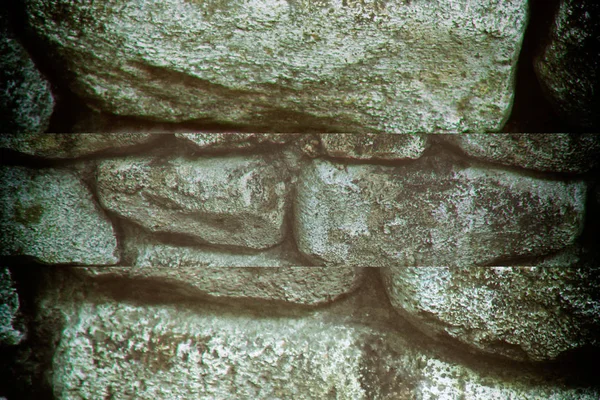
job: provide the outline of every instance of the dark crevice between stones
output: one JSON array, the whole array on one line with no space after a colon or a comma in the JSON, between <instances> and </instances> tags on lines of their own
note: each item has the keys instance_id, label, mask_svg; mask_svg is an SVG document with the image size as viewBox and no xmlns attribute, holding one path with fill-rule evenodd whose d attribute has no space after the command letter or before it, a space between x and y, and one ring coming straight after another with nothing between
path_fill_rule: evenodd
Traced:
<instances>
[{"instance_id":1,"label":"dark crevice between stones","mask_svg":"<svg viewBox=\"0 0 600 400\"><path fill-rule=\"evenodd\" d=\"M69 167L80 162L93 161L115 158L122 158L140 156L149 157L155 155L164 155L173 148L174 136L166 134L154 134L152 139L144 143L128 145L100 150L87 154L75 157L53 158L42 156L36 156L5 148L0 148L0 165L10 165L23 166L31 168L54 168ZM72 133L72 137L79 135L86 135L83 133Z\"/></svg>"},{"instance_id":2,"label":"dark crevice between stones","mask_svg":"<svg viewBox=\"0 0 600 400\"><path fill-rule=\"evenodd\" d=\"M48 309L40 302L41 296L49 290L60 292L63 299L76 299L80 297L71 290L79 286L73 275L68 273L68 268L42 265L23 259L8 265L14 279L20 303L20 311L24 316L27 326L27 335L24 341L7 352L1 351L0 356L0 369L2 376L0 383L0 395L4 395L9 399L54 399L51 381L53 355L65 325L64 316L56 309Z\"/></svg>"},{"instance_id":3,"label":"dark crevice between stones","mask_svg":"<svg viewBox=\"0 0 600 400\"><path fill-rule=\"evenodd\" d=\"M142 278L118 277L108 275L91 278L85 276L82 272L77 270L82 267L72 267L72 271L88 282L94 290L93 301L113 301L142 307L163 305L179 307L204 314L211 314L222 317L289 318L309 317L316 310L330 306L331 302L321 304L311 305L292 303L281 300L270 300L246 297L240 298L224 296L220 297L208 294L188 283L165 278L146 277ZM239 267L257 274L264 270L272 271L275 267ZM110 270L111 266L104 269Z\"/></svg>"},{"instance_id":4,"label":"dark crevice between stones","mask_svg":"<svg viewBox=\"0 0 600 400\"><path fill-rule=\"evenodd\" d=\"M515 133L524 132L537 133L546 132L550 133L569 132L582 132L581 128L571 126L559 117L543 92L534 70L533 63L537 51L547 40L549 28L553 24L554 16L561 0L529 0L529 7L530 16L517 66L515 94L511 115L501 131Z\"/></svg>"}]
</instances>

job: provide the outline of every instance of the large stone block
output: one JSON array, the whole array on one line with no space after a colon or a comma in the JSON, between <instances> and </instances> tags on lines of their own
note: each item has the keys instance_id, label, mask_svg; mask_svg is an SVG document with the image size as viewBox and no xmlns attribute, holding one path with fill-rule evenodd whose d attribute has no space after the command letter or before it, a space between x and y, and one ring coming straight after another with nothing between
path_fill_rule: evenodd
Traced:
<instances>
[{"instance_id":1,"label":"large stone block","mask_svg":"<svg viewBox=\"0 0 600 400\"><path fill-rule=\"evenodd\" d=\"M9 17L4 9L0 11L0 133L33 132L43 132L48 128L54 107L54 100L51 90L50 84L38 69L24 47L19 42L9 26Z\"/></svg>"},{"instance_id":2,"label":"large stone block","mask_svg":"<svg viewBox=\"0 0 600 400\"><path fill-rule=\"evenodd\" d=\"M512 103L515 69L528 16L526 0L514 0L509 2L457 0L430 1L418 0L391 3L383 1L309 1L257 0L231 3L189 0L88 2L26 0L25 4L28 24L34 34L47 45L56 56L53 61L72 76L70 88L90 105L111 113L167 121L193 121L250 126L273 131L415 132L462 131L499 131L509 114Z\"/></svg>"},{"instance_id":3,"label":"large stone block","mask_svg":"<svg viewBox=\"0 0 600 400\"><path fill-rule=\"evenodd\" d=\"M466 365L419 338L393 331L380 316L386 313L379 308L367 309L356 308L360 303L365 307L380 305L371 293L364 293L365 297L355 302L351 298L328 307L308 311L278 310L245 312L197 303L169 304L143 304L90 298L80 303L69 300L57 305L46 301L46 310L52 307L65 319L48 374L56 399L106 398L167 399L207 398L214 399L365 399L373 400L396 399L554 399L598 399L599 390L588 383L572 387L550 376L536 375L528 365L496 365L492 362L472 362ZM372 322L361 322L360 318L370 317Z\"/></svg>"},{"instance_id":4,"label":"large stone block","mask_svg":"<svg viewBox=\"0 0 600 400\"><path fill-rule=\"evenodd\" d=\"M600 135L591 133L579 134L558 133L552 134L489 134L444 135L442 139L458 146L469 156L496 163L542 171L574 173L583 173L597 166L600 159Z\"/></svg>"},{"instance_id":5,"label":"large stone block","mask_svg":"<svg viewBox=\"0 0 600 400\"><path fill-rule=\"evenodd\" d=\"M0 136L0 148L9 149L30 155L48 158L76 158L108 150L119 151L123 151L140 144L146 143L157 137L148 133L115 133L93 134L89 133L73 134L41 134L20 134L4 135Z\"/></svg>"},{"instance_id":6,"label":"large stone block","mask_svg":"<svg viewBox=\"0 0 600 400\"><path fill-rule=\"evenodd\" d=\"M443 335L452 337L476 350L520 360L544 361L554 359L564 353L593 346L600 347L600 341L597 334L600 329L600 268L597 264L582 262L576 253L566 252L528 266L484 267L469 268L451 267L425 267L387 268L380 270L391 302L403 316L414 322L422 331L431 336Z\"/></svg>"},{"instance_id":7,"label":"large stone block","mask_svg":"<svg viewBox=\"0 0 600 400\"><path fill-rule=\"evenodd\" d=\"M314 260L330 265L377 266L460 266L500 264L506 259L551 253L573 243L583 230L586 184L580 181L556 181L535 178L511 172L473 166L460 166L459 161L431 155L415 162L396 167L372 165L344 165L316 159L302 171L297 190L294 223L299 249Z\"/></svg>"},{"instance_id":8,"label":"large stone block","mask_svg":"<svg viewBox=\"0 0 600 400\"><path fill-rule=\"evenodd\" d=\"M120 262L115 233L111 222L95 202L93 196L81 180L70 171L55 169L33 169L15 166L0 166L0 181L3 187L0 193L0 255L5 256L31 256L44 263L55 264L110 265Z\"/></svg>"},{"instance_id":9,"label":"large stone block","mask_svg":"<svg viewBox=\"0 0 600 400\"><path fill-rule=\"evenodd\" d=\"M191 159L181 158L166 159L142 158L116 159L103 161L98 165L97 184L100 202L105 208L154 232L184 234L201 242L258 249L274 246L282 241L284 233L284 218L286 198L286 168L276 157L220 157Z\"/></svg>"}]
</instances>

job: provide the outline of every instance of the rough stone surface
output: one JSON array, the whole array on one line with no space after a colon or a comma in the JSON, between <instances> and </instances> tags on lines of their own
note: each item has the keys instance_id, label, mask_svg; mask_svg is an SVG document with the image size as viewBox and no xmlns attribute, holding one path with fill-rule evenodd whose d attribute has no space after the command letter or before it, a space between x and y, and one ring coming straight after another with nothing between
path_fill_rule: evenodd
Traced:
<instances>
[{"instance_id":1,"label":"rough stone surface","mask_svg":"<svg viewBox=\"0 0 600 400\"><path fill-rule=\"evenodd\" d=\"M222 245L240 246L257 249L270 247L282 241L284 233L284 221L286 190L285 180L286 168L272 156L253 157L218 157L189 159L183 158L164 159L148 158L115 159L103 161L98 165L97 184L100 202L105 208L154 232L183 234L203 242Z\"/></svg>"},{"instance_id":2,"label":"rough stone surface","mask_svg":"<svg viewBox=\"0 0 600 400\"><path fill-rule=\"evenodd\" d=\"M527 367L504 366L496 367L489 364L468 367L415 342L410 343L402 333L383 329L381 325L356 322L355 315L372 316L383 311L358 309L353 301L333 307L281 315L263 312L250 315L206 304L186 307L173 304L143 305L110 301L89 300L57 307L66 322L53 358L51 378L56 399L80 399L112 396L116 398L163 399L169 398L254 399L292 398L297 399L468 399L596 399L600 392L592 387L568 387L562 381L536 378Z\"/></svg>"},{"instance_id":3,"label":"rough stone surface","mask_svg":"<svg viewBox=\"0 0 600 400\"><path fill-rule=\"evenodd\" d=\"M218 150L245 149L256 149L258 146L266 144L276 144L283 145L296 139L302 134L270 134L248 133L176 133L175 136L186 142L191 143L197 150Z\"/></svg>"},{"instance_id":4,"label":"rough stone surface","mask_svg":"<svg viewBox=\"0 0 600 400\"><path fill-rule=\"evenodd\" d=\"M42 132L47 129L54 106L54 102L49 83L36 67L31 58L23 46L19 43L9 27L8 19L4 10L0 10L0 133L27 132Z\"/></svg>"},{"instance_id":5,"label":"rough stone surface","mask_svg":"<svg viewBox=\"0 0 600 400\"><path fill-rule=\"evenodd\" d=\"M538 179L511 172L475 167L464 167L449 159L433 155L406 165L395 167L371 165L344 165L316 159L302 171L295 200L295 232L300 250L315 261L331 265L378 266L462 266L495 264L508 258L546 254L560 249L574 242L583 229L586 183L579 181L562 182Z\"/></svg>"},{"instance_id":6,"label":"rough stone surface","mask_svg":"<svg viewBox=\"0 0 600 400\"><path fill-rule=\"evenodd\" d=\"M24 337L24 333L19 330L19 328L15 328L15 321L16 321L19 309L19 300L17 292L9 270L7 267L0 267L0 348L7 345L9 346L19 344Z\"/></svg>"},{"instance_id":7,"label":"rough stone surface","mask_svg":"<svg viewBox=\"0 0 600 400\"><path fill-rule=\"evenodd\" d=\"M507 165L512 165L534 170L573 173L580 173L585 172L597 166L600 160L600 134L570 134L566 133L548 134L520 134L484 134L446 135L443 139L460 147L467 155L491 162Z\"/></svg>"},{"instance_id":8,"label":"rough stone surface","mask_svg":"<svg viewBox=\"0 0 600 400\"><path fill-rule=\"evenodd\" d=\"M561 254L539 262L535 265L521 266L462 268L448 267L386 268L381 270L390 301L403 316L411 320L426 333L432 336L444 333L478 350L519 360L541 361L554 359L562 353L588 346L600 347L597 333L600 329L600 267L596 264L583 262L575 251L567 251Z\"/></svg>"},{"instance_id":9,"label":"rough stone surface","mask_svg":"<svg viewBox=\"0 0 600 400\"><path fill-rule=\"evenodd\" d=\"M157 136L147 133L120 133L98 134L83 133L79 134L17 134L0 136L0 148L4 148L35 156L50 158L75 158L84 156L107 150L123 150L139 144L146 143L155 138Z\"/></svg>"},{"instance_id":10,"label":"rough stone surface","mask_svg":"<svg viewBox=\"0 0 600 400\"><path fill-rule=\"evenodd\" d=\"M0 180L3 186L0 195L0 256L31 256L44 263L57 264L110 265L119 262L116 236L111 223L94 201L92 195L82 182L75 175L68 171L55 169L31 169L23 167L0 166Z\"/></svg>"},{"instance_id":11,"label":"rough stone surface","mask_svg":"<svg viewBox=\"0 0 600 400\"><path fill-rule=\"evenodd\" d=\"M600 72L600 34L600 4L594 0L561 0L555 19L549 28L549 40L544 42L534 62L534 68L542 87L560 115L574 126L586 128L600 128Z\"/></svg>"},{"instance_id":12,"label":"rough stone surface","mask_svg":"<svg viewBox=\"0 0 600 400\"><path fill-rule=\"evenodd\" d=\"M140 231L129 228L125 229L124 252L125 267L90 268L86 270L88 275L107 278L135 278L137 287L144 284L141 279L168 284L180 292L195 296L211 296L227 298L245 298L283 301L308 305L312 305L329 302L356 289L361 284L363 273L359 268L333 268L310 266L303 266L302 261L298 255L282 247L256 253L246 254L232 253L217 249L161 243Z\"/></svg>"},{"instance_id":13,"label":"rough stone surface","mask_svg":"<svg viewBox=\"0 0 600 400\"><path fill-rule=\"evenodd\" d=\"M321 134L320 140L325 154L332 157L365 160L373 159L388 160L413 159L419 158L428 147L429 144L425 135L402 134Z\"/></svg>"},{"instance_id":14,"label":"rough stone surface","mask_svg":"<svg viewBox=\"0 0 600 400\"><path fill-rule=\"evenodd\" d=\"M443 0L435 2L417 0L392 3L380 1L298 1L262 0L228 3L215 0L204 2L192 0L87 2L27 0L25 4L29 28L56 53L54 61L73 77L70 89L92 106L116 114L168 121L190 121L260 127L266 130L283 132L307 130L333 132L380 131L386 132L499 131L510 113L513 95L514 72L528 16L526 0L498 1Z\"/></svg>"}]
</instances>

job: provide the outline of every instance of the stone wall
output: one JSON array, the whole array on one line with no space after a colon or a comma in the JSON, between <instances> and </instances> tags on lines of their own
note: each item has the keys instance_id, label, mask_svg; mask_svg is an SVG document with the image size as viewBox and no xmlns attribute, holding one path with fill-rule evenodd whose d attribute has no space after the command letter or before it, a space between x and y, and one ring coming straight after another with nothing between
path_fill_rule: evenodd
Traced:
<instances>
[{"instance_id":1,"label":"stone wall","mask_svg":"<svg viewBox=\"0 0 600 400\"><path fill-rule=\"evenodd\" d=\"M599 136L592 134L498 134L446 135L185 133L165 134L29 134L3 135L0 140L2 154L0 208L2 267L2 347L6 349L3 394L9 398L332 398L345 399L524 398L597 399L600 390L588 364L598 355L600 320L600 269L597 252Z\"/></svg>"},{"instance_id":2,"label":"stone wall","mask_svg":"<svg viewBox=\"0 0 600 400\"><path fill-rule=\"evenodd\" d=\"M35 399L600 399L597 361L600 356L600 182L600 82L599 6L594 0L315 0L109 0L14 0L0 11L0 400Z\"/></svg>"}]
</instances>

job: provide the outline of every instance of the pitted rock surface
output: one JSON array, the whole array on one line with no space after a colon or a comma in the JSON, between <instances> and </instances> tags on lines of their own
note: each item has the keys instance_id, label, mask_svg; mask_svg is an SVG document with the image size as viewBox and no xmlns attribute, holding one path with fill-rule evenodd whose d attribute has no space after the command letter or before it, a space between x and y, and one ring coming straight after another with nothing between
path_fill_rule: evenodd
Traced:
<instances>
[{"instance_id":1,"label":"pitted rock surface","mask_svg":"<svg viewBox=\"0 0 600 400\"><path fill-rule=\"evenodd\" d=\"M320 141L325 154L331 157L364 160L391 160L414 159L421 157L424 151L428 148L429 144L426 135L400 134L320 134Z\"/></svg>"},{"instance_id":2,"label":"pitted rock surface","mask_svg":"<svg viewBox=\"0 0 600 400\"><path fill-rule=\"evenodd\" d=\"M402 315L410 320L428 335L435 336L442 333L466 344L476 350L520 360L547 361L571 350L600 346L597 333L600 328L600 269L597 264L582 260L576 252L570 250L529 266L483 267L468 268L448 267L385 268L381 270L390 301Z\"/></svg>"},{"instance_id":3,"label":"pitted rock surface","mask_svg":"<svg viewBox=\"0 0 600 400\"><path fill-rule=\"evenodd\" d=\"M256 127L262 131L381 132L433 132L498 131L509 116L512 103L515 69L528 17L526 0L513 0L509 2L460 0L387 2L378 0L360 1L254 0L247 2L198 1L194 0L136 1L115 0L110 3L28 0L25 4L28 26L57 56L52 60L73 77L69 88L95 108L119 115L134 116L160 121L194 121Z\"/></svg>"},{"instance_id":4,"label":"pitted rock surface","mask_svg":"<svg viewBox=\"0 0 600 400\"><path fill-rule=\"evenodd\" d=\"M0 193L0 255L5 256L31 256L43 263L56 264L109 265L119 263L119 258L116 236L111 222L97 204L89 190L79 178L69 171L56 169L33 169L16 166L0 166L0 177L3 187Z\"/></svg>"},{"instance_id":5,"label":"pitted rock surface","mask_svg":"<svg viewBox=\"0 0 600 400\"><path fill-rule=\"evenodd\" d=\"M587 129L597 129L600 125L600 118L598 114L600 107L600 54L597 50L600 46L600 4L593 0L561 0L554 19L549 26L548 39L543 42L534 61L534 69L545 93L560 115L573 126Z\"/></svg>"},{"instance_id":6,"label":"pitted rock surface","mask_svg":"<svg viewBox=\"0 0 600 400\"><path fill-rule=\"evenodd\" d=\"M460 166L442 158L430 157L410 164L396 167L369 165L345 165L317 159L302 171L295 201L295 232L300 250L317 262L338 265L373 266L462 266L495 264L506 258L547 254L566 247L575 241L583 229L586 183L579 181L564 182L539 179L511 172L484 168Z\"/></svg>"},{"instance_id":7,"label":"pitted rock surface","mask_svg":"<svg viewBox=\"0 0 600 400\"><path fill-rule=\"evenodd\" d=\"M54 100L50 84L36 66L27 51L19 41L9 25L9 17L3 8L0 12L0 133L37 133L44 132L50 124L50 118L54 108Z\"/></svg>"},{"instance_id":8,"label":"pitted rock surface","mask_svg":"<svg viewBox=\"0 0 600 400\"><path fill-rule=\"evenodd\" d=\"M444 139L459 146L467 155L490 162L536 170L552 172L582 173L596 167L600 161L600 135L592 133L578 134L561 133L549 134L488 134L444 135Z\"/></svg>"},{"instance_id":9,"label":"pitted rock surface","mask_svg":"<svg viewBox=\"0 0 600 400\"><path fill-rule=\"evenodd\" d=\"M284 234L284 221L286 190L286 169L275 157L225 157L186 159L181 157L169 159L141 158L116 159L103 161L98 166L97 183L100 202L104 207L124 218L134 222L153 232L182 234L196 239L200 242L260 249L273 246L281 242Z\"/></svg>"}]
</instances>

